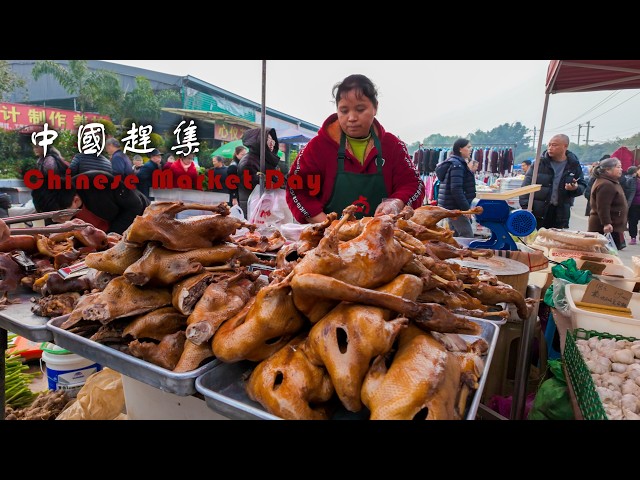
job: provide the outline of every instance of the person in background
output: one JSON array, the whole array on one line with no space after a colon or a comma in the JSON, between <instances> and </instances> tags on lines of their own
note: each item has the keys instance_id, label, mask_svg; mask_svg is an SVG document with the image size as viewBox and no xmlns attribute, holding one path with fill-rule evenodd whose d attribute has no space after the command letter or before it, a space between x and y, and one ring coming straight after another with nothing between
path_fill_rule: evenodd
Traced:
<instances>
[{"instance_id":1,"label":"person in background","mask_svg":"<svg viewBox=\"0 0 640 480\"><path fill-rule=\"evenodd\" d=\"M620 160L613 156L600 162L594 170L595 181L592 188L590 201L591 207L588 223L588 232L598 232L604 234L611 233L617 248L621 250L625 247L624 234L627 224L627 217L628 207L624 192L620 182L623 172Z\"/></svg>"},{"instance_id":2,"label":"person in background","mask_svg":"<svg viewBox=\"0 0 640 480\"><path fill-rule=\"evenodd\" d=\"M241 159L247 152L247 148L243 146L237 146L234 151L234 153L230 163L227 168L227 175L233 175L238 176L238 165ZM238 197L239 187L229 190L229 205L232 206L238 205ZM245 215L248 213L243 211Z\"/></svg>"},{"instance_id":3,"label":"person in background","mask_svg":"<svg viewBox=\"0 0 640 480\"><path fill-rule=\"evenodd\" d=\"M624 191L628 206L629 204L630 206L636 192L636 181L638 168L634 166L630 166L624 174L619 181Z\"/></svg>"},{"instance_id":4,"label":"person in background","mask_svg":"<svg viewBox=\"0 0 640 480\"><path fill-rule=\"evenodd\" d=\"M568 150L569 142L569 137L563 134L553 135L549 141L548 148L537 162L539 162L536 183L541 185L541 189L534 193L533 205L531 210L537 221L537 228L557 228L564 229L569 228L570 213L574 198L583 194L587 184L583 177L583 171L577 156ZM522 188L532 184L534 168L530 168L527 173L522 183ZM519 196L519 202L522 208L527 209L530 193Z\"/></svg>"},{"instance_id":5,"label":"person in background","mask_svg":"<svg viewBox=\"0 0 640 480\"><path fill-rule=\"evenodd\" d=\"M526 159L522 161L521 164L522 173L525 175L530 168L532 164L532 161L528 159Z\"/></svg>"},{"instance_id":6,"label":"person in background","mask_svg":"<svg viewBox=\"0 0 640 480\"><path fill-rule=\"evenodd\" d=\"M100 155L94 154L86 154L79 151L72 159L69 166L72 176L89 171L98 170L113 174L112 165L109 159L105 156L101 154Z\"/></svg>"},{"instance_id":7,"label":"person in background","mask_svg":"<svg viewBox=\"0 0 640 480\"><path fill-rule=\"evenodd\" d=\"M452 210L469 210L472 202L476 195L475 175L467 163L471 157L472 147L470 140L463 138L459 138L454 142L451 154L443 163L441 168L447 170L442 176L438 174L440 182L438 197L438 206ZM455 236L465 238L473 238L474 236L471 224L472 215L460 215L459 217L447 219L450 229L455 232Z\"/></svg>"},{"instance_id":8,"label":"person in background","mask_svg":"<svg viewBox=\"0 0 640 480\"><path fill-rule=\"evenodd\" d=\"M604 154L600 160L591 164L588 169L588 173L587 186L583 194L587 200L585 215L587 217L589 216L591 208L590 207L590 198L592 186L596 179L594 175L593 176L594 169L598 166L600 161L610 158L610 154Z\"/></svg>"},{"instance_id":9,"label":"person in background","mask_svg":"<svg viewBox=\"0 0 640 480\"><path fill-rule=\"evenodd\" d=\"M133 158L132 160L133 164L133 171L136 175L138 173L143 164L143 159L140 155L136 154Z\"/></svg>"},{"instance_id":10,"label":"person in background","mask_svg":"<svg viewBox=\"0 0 640 480\"><path fill-rule=\"evenodd\" d=\"M242 142L248 148L248 153L243 156L238 165L238 174L241 180L238 186L239 205L248 219L250 214L247 210L247 203L251 192L259 185L261 128L254 128L244 132L242 138ZM276 130L272 128L266 128L265 135L266 142L265 155L265 172L271 170L277 170L280 160L277 154L279 146ZM250 189L245 185L243 180L244 176L244 171L248 172L251 178Z\"/></svg>"},{"instance_id":11,"label":"person in background","mask_svg":"<svg viewBox=\"0 0 640 480\"><path fill-rule=\"evenodd\" d=\"M305 178L318 178L320 182L319 192L313 192L311 186L305 184L299 189L287 188L286 194L287 203L295 219L301 223L315 223L324 221L330 212L342 213L343 209L352 204L360 207L356 217L399 213L407 205L417 208L421 206L425 195L424 185L404 143L396 136L385 130L375 117L378 110L378 91L373 82L366 76L354 73L333 86L332 93L338 110L326 119L317 135L298 154L289 171L289 177L296 175Z\"/></svg>"},{"instance_id":12,"label":"person in background","mask_svg":"<svg viewBox=\"0 0 640 480\"><path fill-rule=\"evenodd\" d=\"M475 174L477 172L479 165L479 161L474 159L469 159L468 162L469 170L470 168L471 172Z\"/></svg>"},{"instance_id":13,"label":"person in background","mask_svg":"<svg viewBox=\"0 0 640 480\"><path fill-rule=\"evenodd\" d=\"M154 200L150 195L150 190L152 186L154 172L161 170L162 153L157 149L155 149L149 153L149 161L142 165L136 174L138 175L139 182L136 188L145 195L150 200Z\"/></svg>"},{"instance_id":14,"label":"person in background","mask_svg":"<svg viewBox=\"0 0 640 480\"><path fill-rule=\"evenodd\" d=\"M171 153L170 152L163 155L160 166L163 170L167 168L174 162L175 162L175 156Z\"/></svg>"},{"instance_id":15,"label":"person in background","mask_svg":"<svg viewBox=\"0 0 640 480\"><path fill-rule=\"evenodd\" d=\"M63 168L65 164L64 158L57 148L50 145L47 150L47 156L44 155L44 147L37 145L33 145L33 151L37 158L36 168L46 177L48 172L50 171L62 177L65 175ZM32 190L31 195L36 213L37 212L44 212L42 203L40 199L42 192L46 190L45 185L39 189ZM54 222L50 219L45 219L44 222L45 226L49 225ZM108 165L110 169L109 161L105 158Z\"/></svg>"},{"instance_id":16,"label":"person in background","mask_svg":"<svg viewBox=\"0 0 640 480\"><path fill-rule=\"evenodd\" d=\"M114 185L114 176L103 171L96 170L82 173L89 179L89 188L75 189L75 177L72 178L72 188L47 190L43 198L44 211L79 208L80 210L74 217L85 221L106 233L113 232L121 234L132 224L136 216L141 215L149 204L149 200L137 189L129 189L121 181L116 188L96 188L94 180L97 175L107 176L107 185Z\"/></svg>"},{"instance_id":17,"label":"person in background","mask_svg":"<svg viewBox=\"0 0 640 480\"><path fill-rule=\"evenodd\" d=\"M630 180L634 182L636 186L634 191L634 195L628 203L629 207L628 214L628 229L630 237L630 245L637 245L638 227L638 223L640 220L640 170L636 167L629 167L627 172L635 168L636 172Z\"/></svg>"},{"instance_id":18,"label":"person in background","mask_svg":"<svg viewBox=\"0 0 640 480\"><path fill-rule=\"evenodd\" d=\"M224 165L224 157L217 155L213 156L212 155L212 159L214 174L217 178L219 175L220 182L222 189L216 189L214 185L209 185L209 190L214 191L225 193L228 193L228 189L226 188L225 181L227 177L227 171L228 167Z\"/></svg>"},{"instance_id":19,"label":"person in background","mask_svg":"<svg viewBox=\"0 0 640 480\"><path fill-rule=\"evenodd\" d=\"M191 179L191 188L195 189L197 185L197 180L198 174L197 169L193 161L194 157L194 153L192 152L187 155L177 157L179 158L168 166L165 166L165 169L168 169L172 172L174 188L178 188L178 178L185 176Z\"/></svg>"},{"instance_id":20,"label":"person in background","mask_svg":"<svg viewBox=\"0 0 640 480\"><path fill-rule=\"evenodd\" d=\"M133 169L131 160L121 149L121 143L116 139L112 137L106 140L105 145L105 149L110 156L111 160L113 175L122 175L123 177L127 175L133 174Z\"/></svg>"}]
</instances>

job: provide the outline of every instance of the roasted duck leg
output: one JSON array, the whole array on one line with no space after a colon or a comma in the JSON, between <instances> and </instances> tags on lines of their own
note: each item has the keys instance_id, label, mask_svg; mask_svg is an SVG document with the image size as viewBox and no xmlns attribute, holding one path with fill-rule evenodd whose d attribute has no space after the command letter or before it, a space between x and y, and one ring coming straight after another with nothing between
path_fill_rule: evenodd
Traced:
<instances>
[{"instance_id":1,"label":"roasted duck leg","mask_svg":"<svg viewBox=\"0 0 640 480\"><path fill-rule=\"evenodd\" d=\"M213 352L210 344L206 343L201 345L195 345L187 339L184 344L184 348L178 362L173 371L177 373L182 373L191 371L196 369L207 360L213 357Z\"/></svg>"},{"instance_id":2,"label":"roasted duck leg","mask_svg":"<svg viewBox=\"0 0 640 480\"><path fill-rule=\"evenodd\" d=\"M462 258L466 257L479 258L485 257L486 258L494 256L492 250L483 250L479 249L477 250L465 248L457 248L444 242L431 240L424 243L429 255L439 260L445 260L449 258Z\"/></svg>"},{"instance_id":3,"label":"roasted duck leg","mask_svg":"<svg viewBox=\"0 0 640 480\"><path fill-rule=\"evenodd\" d=\"M147 207L142 216L137 216L128 231L126 241L137 246L141 246L148 241L158 241L166 248L170 250L181 251L210 247L226 239L239 228L246 227L251 231L255 230L255 225L249 224L229 215L229 206L225 203L211 205L177 202L156 202ZM214 212L214 215L201 215L178 220L174 217L184 210L202 210Z\"/></svg>"},{"instance_id":4,"label":"roasted duck leg","mask_svg":"<svg viewBox=\"0 0 640 480\"><path fill-rule=\"evenodd\" d=\"M504 284L498 285L489 285L485 283L477 283L466 286L466 290L474 297L478 299L483 303L489 305L496 305L503 302L513 303L516 307L518 316L523 320L528 318L532 307L527 304L522 294L509 285Z\"/></svg>"},{"instance_id":5,"label":"roasted duck leg","mask_svg":"<svg viewBox=\"0 0 640 480\"><path fill-rule=\"evenodd\" d=\"M410 220L418 224L428 228L432 228L437 226L437 223L446 218L454 218L461 215L472 214L480 214L484 211L482 207L475 207L465 211L457 210L450 210L442 207L426 205L427 206L422 206L414 210L414 213Z\"/></svg>"},{"instance_id":6,"label":"roasted duck leg","mask_svg":"<svg viewBox=\"0 0 640 480\"><path fill-rule=\"evenodd\" d=\"M202 296L208 285L212 283L215 277L213 273L208 272L204 272L184 279L174 285L172 292L172 304L174 308L184 315L188 315L192 312L195 305Z\"/></svg>"},{"instance_id":7,"label":"roasted duck leg","mask_svg":"<svg viewBox=\"0 0 640 480\"><path fill-rule=\"evenodd\" d=\"M392 294L354 286L333 278L316 274L307 274L303 275L295 275L291 280L291 286L296 295L302 296L306 295L381 307L400 313L411 319L421 328L425 330L432 330L445 333L449 332L456 333L478 334L481 330L478 325L464 318L454 315L441 305L437 304L420 304Z\"/></svg>"}]
</instances>

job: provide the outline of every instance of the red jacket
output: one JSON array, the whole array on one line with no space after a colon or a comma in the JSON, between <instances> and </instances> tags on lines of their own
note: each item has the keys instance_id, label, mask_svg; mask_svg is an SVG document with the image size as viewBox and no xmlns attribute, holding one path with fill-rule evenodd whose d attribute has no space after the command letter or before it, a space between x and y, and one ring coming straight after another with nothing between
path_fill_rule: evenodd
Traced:
<instances>
[{"instance_id":1,"label":"red jacket","mask_svg":"<svg viewBox=\"0 0 640 480\"><path fill-rule=\"evenodd\" d=\"M289 172L289 181L293 188L287 188L286 201L295 219L301 223L307 223L309 218L321 213L331 197L337 170L337 160L341 130L337 118L337 112L326 119L320 131L299 153ZM424 186L414 165L404 143L394 135L385 131L378 121L374 118L374 129L381 141L382 155L384 160L383 173L388 197L399 199L415 208L421 207L425 195ZM345 171L369 174L377 172L375 162L377 151L371 139L365 151L365 161L363 166L354 156L348 141L346 146ZM308 178L309 174L320 179L320 190L315 196L311 196ZM296 188L292 178L300 178L303 188Z\"/></svg>"},{"instance_id":2,"label":"red jacket","mask_svg":"<svg viewBox=\"0 0 640 480\"><path fill-rule=\"evenodd\" d=\"M192 186L191 188L196 188L198 175L195 163L192 162L189 167L185 172L182 162L178 159L170 164L166 164L164 167L172 172L174 188L178 188L178 177L185 175L191 178Z\"/></svg>"}]
</instances>

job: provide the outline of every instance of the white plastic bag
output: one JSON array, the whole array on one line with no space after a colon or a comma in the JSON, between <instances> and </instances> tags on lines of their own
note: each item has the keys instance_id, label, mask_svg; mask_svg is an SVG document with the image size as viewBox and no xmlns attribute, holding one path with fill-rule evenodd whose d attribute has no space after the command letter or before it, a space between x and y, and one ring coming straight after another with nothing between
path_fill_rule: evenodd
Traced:
<instances>
[{"instance_id":1,"label":"white plastic bag","mask_svg":"<svg viewBox=\"0 0 640 480\"><path fill-rule=\"evenodd\" d=\"M242 209L239 205L233 205L230 209L230 216L245 221L246 219L244 215L244 213Z\"/></svg>"},{"instance_id":2,"label":"white plastic bag","mask_svg":"<svg viewBox=\"0 0 640 480\"><path fill-rule=\"evenodd\" d=\"M618 249L611 233L610 232L605 234L604 235L608 242L606 245L609 254L618 256L619 252Z\"/></svg>"},{"instance_id":3,"label":"white plastic bag","mask_svg":"<svg viewBox=\"0 0 640 480\"><path fill-rule=\"evenodd\" d=\"M259 185L254 188L250 195L247 203L248 217L248 222L258 226L274 226L278 227L287 223L292 223L294 220L286 202L286 192L282 189L270 189L261 194Z\"/></svg>"}]
</instances>

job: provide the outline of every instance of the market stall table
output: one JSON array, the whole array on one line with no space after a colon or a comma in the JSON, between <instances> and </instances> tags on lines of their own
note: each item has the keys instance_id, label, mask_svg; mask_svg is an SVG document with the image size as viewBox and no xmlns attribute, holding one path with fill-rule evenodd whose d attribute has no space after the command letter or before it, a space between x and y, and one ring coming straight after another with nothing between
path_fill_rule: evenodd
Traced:
<instances>
[{"instance_id":1,"label":"market stall table","mask_svg":"<svg viewBox=\"0 0 640 480\"><path fill-rule=\"evenodd\" d=\"M60 325L69 317L67 315L51 319L46 325L52 334L54 343L59 346L74 352L105 367L109 367L123 375L123 385L127 409L136 413L129 418L142 419L209 419L212 415L205 409L204 401L192 396L197 393L195 385L196 379L216 366L220 362L215 359L189 372L177 373L84 337L60 328ZM188 410L198 409L208 415L194 416L198 413ZM141 397L145 399L143 404Z\"/></svg>"},{"instance_id":2,"label":"market stall table","mask_svg":"<svg viewBox=\"0 0 640 480\"><path fill-rule=\"evenodd\" d=\"M11 300L18 300L18 303L9 304L2 310L0 310L0 349L4 352L0 360L0 404L2 411L0 415L0 419L4 421L5 393L5 358L4 353L8 346L8 331L15 333L33 342L44 342L53 340L53 334L47 329L46 324L51 319L33 314L31 308L34 304L29 300L36 294L19 286L18 292L10 295Z\"/></svg>"}]
</instances>

